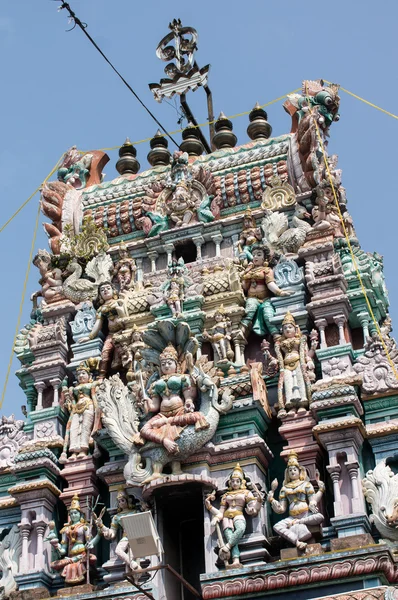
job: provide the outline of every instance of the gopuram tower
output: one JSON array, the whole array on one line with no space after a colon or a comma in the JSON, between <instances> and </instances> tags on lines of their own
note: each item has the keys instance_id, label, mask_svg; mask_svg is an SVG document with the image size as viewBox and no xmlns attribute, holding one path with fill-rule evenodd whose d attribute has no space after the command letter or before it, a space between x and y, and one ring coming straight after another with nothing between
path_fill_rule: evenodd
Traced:
<instances>
[{"instance_id":1,"label":"gopuram tower","mask_svg":"<svg viewBox=\"0 0 398 600\"><path fill-rule=\"evenodd\" d=\"M392 337L382 257L361 249L348 209L337 156L327 154L327 138L339 117L339 85L304 80L301 93L288 95L284 105L290 132L273 139L266 112L257 104L249 114L248 139L238 144L231 121L223 113L214 121L207 66L200 68L195 61L197 31L174 20L156 52L166 62L166 78L150 86L157 101L177 95L188 121L177 151L160 129L150 141L147 170L141 171L135 146L127 139L119 151L116 180L103 181L102 171L109 158L102 150L81 154L74 147L66 153L56 179L43 186L41 202L50 249L39 249L33 262L39 270L41 290L35 294L30 322L21 330L15 350L21 365L17 375L26 397L26 420L3 417L0 424L0 598L28 600L63 597L82 599L161 600L226 599L230 600L397 599L398 509L398 350ZM197 123L186 99L190 90L206 91L210 125L209 137Z\"/></svg>"}]
</instances>

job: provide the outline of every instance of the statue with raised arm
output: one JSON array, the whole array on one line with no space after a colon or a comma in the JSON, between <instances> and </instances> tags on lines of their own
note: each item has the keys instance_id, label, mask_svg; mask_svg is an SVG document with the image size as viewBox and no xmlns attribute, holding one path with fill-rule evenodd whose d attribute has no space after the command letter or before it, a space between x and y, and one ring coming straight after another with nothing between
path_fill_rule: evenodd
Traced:
<instances>
[{"instance_id":1,"label":"statue with raised arm","mask_svg":"<svg viewBox=\"0 0 398 600\"><path fill-rule=\"evenodd\" d=\"M111 524L109 528L103 525L102 518L99 517L94 521L98 529L98 533L106 539L112 541L117 537L119 530L122 534L114 553L126 564L126 572L129 573L138 569L139 565L134 559L129 543L128 539L124 531L121 517L123 516L137 513L141 511L140 503L133 497L128 495L123 487L117 494L117 512L112 518Z\"/></svg>"},{"instance_id":2,"label":"statue with raised arm","mask_svg":"<svg viewBox=\"0 0 398 600\"><path fill-rule=\"evenodd\" d=\"M221 498L220 508L218 509L211 505L211 500L214 500L214 494L210 494L205 500L205 507L213 514L212 524L217 527L220 547L219 548L219 558L224 562L226 567L241 568L240 557L239 543L245 533L247 524L244 512L250 516L256 516L259 512L261 508L263 499L259 491L255 488L254 492L247 489L243 470L238 463L237 463L228 480L228 490ZM219 527L219 522L222 522L224 541L221 538ZM232 557L232 564L228 566L228 562Z\"/></svg>"},{"instance_id":3,"label":"statue with raised arm","mask_svg":"<svg viewBox=\"0 0 398 600\"><path fill-rule=\"evenodd\" d=\"M311 381L315 380L313 359L318 342L318 336L316 330L310 334L311 346L308 350L307 341L307 337L302 333L297 325L293 316L290 312L287 312L282 323L282 335L275 340L275 351L279 366L278 401L278 414L280 418L286 415L286 411L296 408L307 409L311 398Z\"/></svg>"},{"instance_id":4,"label":"statue with raised arm","mask_svg":"<svg viewBox=\"0 0 398 600\"><path fill-rule=\"evenodd\" d=\"M96 338L100 333L105 325L107 324L108 333L103 346L101 354L101 361L99 367L99 376L101 380L107 375L112 361L115 365L121 360L117 354L113 338L113 334L123 329L123 324L119 315L119 311L118 294L110 282L104 282L99 285L98 290L100 306L97 311L96 322L89 336L80 339L79 344Z\"/></svg>"},{"instance_id":5,"label":"statue with raised arm","mask_svg":"<svg viewBox=\"0 0 398 600\"><path fill-rule=\"evenodd\" d=\"M215 364L228 362L229 361L233 361L234 357L234 352L231 347L232 331L232 324L223 305L221 305L214 314L214 319L215 323L211 328L209 333L205 328L202 335L205 340L209 340L212 344L215 355Z\"/></svg>"},{"instance_id":6,"label":"statue with raised arm","mask_svg":"<svg viewBox=\"0 0 398 600\"><path fill-rule=\"evenodd\" d=\"M137 269L135 261L129 254L126 244L122 241L119 248L119 259L114 268L114 277L118 284L120 292L134 287L136 273Z\"/></svg>"},{"instance_id":7,"label":"statue with raised arm","mask_svg":"<svg viewBox=\"0 0 398 600\"><path fill-rule=\"evenodd\" d=\"M253 244L251 252L253 257L251 263L246 267L241 276L242 287L247 297L245 307L245 314L241 322L243 329L243 333L247 334L251 325L253 324L253 331L257 334L263 336L267 333L273 334L278 333L277 327L270 321L274 314L274 310L270 300L272 294L279 296L290 296L294 291L280 289L274 280L274 276L272 268L268 264L268 249L261 244Z\"/></svg>"},{"instance_id":8,"label":"statue with raised arm","mask_svg":"<svg viewBox=\"0 0 398 600\"><path fill-rule=\"evenodd\" d=\"M316 494L310 481L305 468L299 464L297 455L293 450L289 455L283 484L279 494L279 502L274 497L274 493L278 485L278 480L274 480L271 485L271 490L266 497L270 503L273 511L279 514L289 511L289 516L278 522L273 528L276 533L296 546L299 550L304 551L312 535L309 526L321 525L325 517L319 511L317 505L325 488L323 482L319 481L319 490Z\"/></svg>"},{"instance_id":9,"label":"statue with raised arm","mask_svg":"<svg viewBox=\"0 0 398 600\"><path fill-rule=\"evenodd\" d=\"M45 250L39 250L37 254L33 259L33 263L39 270L41 277L39 281L42 287L40 291L34 293L30 299L34 300L41 295L44 302L47 304L53 303L65 298L62 286L62 274L61 269L52 267L52 255Z\"/></svg>"},{"instance_id":10,"label":"statue with raised arm","mask_svg":"<svg viewBox=\"0 0 398 600\"><path fill-rule=\"evenodd\" d=\"M90 444L93 445L92 434L99 428L100 422L100 415L95 395L95 383L93 380L91 370L87 361L83 361L76 369L77 379L77 384L73 387L63 386L66 407L70 414L66 429L63 451L59 460L62 464L68 460L67 454L69 450L69 461L86 457L88 455Z\"/></svg>"},{"instance_id":11,"label":"statue with raised arm","mask_svg":"<svg viewBox=\"0 0 398 600\"><path fill-rule=\"evenodd\" d=\"M97 559L95 555L91 554L87 557L87 548L92 548L98 543L99 539L98 533L93 539L89 524L80 508L79 496L76 493L73 497L69 510L69 520L61 530L61 542L51 533L50 543L61 558L52 562L51 567L55 570L61 572L61 576L65 578L65 583L71 586L80 584L86 580L87 565L95 565Z\"/></svg>"}]
</instances>

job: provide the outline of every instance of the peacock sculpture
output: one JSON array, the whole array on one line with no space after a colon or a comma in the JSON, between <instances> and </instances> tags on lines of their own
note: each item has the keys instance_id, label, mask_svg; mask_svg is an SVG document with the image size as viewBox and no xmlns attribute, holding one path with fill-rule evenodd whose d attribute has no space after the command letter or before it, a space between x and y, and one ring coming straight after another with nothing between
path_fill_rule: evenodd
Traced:
<instances>
[{"instance_id":1,"label":"peacock sculpture","mask_svg":"<svg viewBox=\"0 0 398 600\"><path fill-rule=\"evenodd\" d=\"M278 253L287 254L296 254L305 241L307 233L311 229L311 225L303 220L311 217L303 205L297 205L290 224L290 227L286 213L275 212L267 210L261 224L264 234L264 240L271 250Z\"/></svg>"}]
</instances>

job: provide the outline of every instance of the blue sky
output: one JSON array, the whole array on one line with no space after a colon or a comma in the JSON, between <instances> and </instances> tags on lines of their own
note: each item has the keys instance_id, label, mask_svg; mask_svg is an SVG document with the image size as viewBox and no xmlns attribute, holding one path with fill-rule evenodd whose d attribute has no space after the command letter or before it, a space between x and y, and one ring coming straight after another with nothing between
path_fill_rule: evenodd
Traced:
<instances>
[{"instance_id":1,"label":"blue sky","mask_svg":"<svg viewBox=\"0 0 398 600\"><path fill-rule=\"evenodd\" d=\"M165 64L155 57L155 49L161 38L168 33L168 22L174 18L196 28L199 34L198 64L211 63L210 80L216 116L221 110L230 115L251 109L257 101L262 104L299 87L303 79L323 78L335 82L398 115L398 84L396 74L398 5L395 0L370 1L336 0L332 3L305 3L294 0L253 0L249 3L220 0L181 3L174 0L140 3L129 0L70 0L71 6L82 21L88 22L88 31L168 130L178 129L175 108L154 101L147 85L162 78ZM128 135L133 142L153 135L157 127L90 44L78 27L67 34L67 11L56 12L59 3L48 0L0 0L0 68L2 83L0 102L0 132L1 226L47 175L61 154L73 144L85 150L121 145ZM332 126L329 152L338 153L350 209L363 249L383 254L393 322L398 318L397 241L396 143L398 122L341 92L341 120ZM39 196L37 195L0 235L0 248L2 263L2 342L0 348L0 385L2 389L12 344ZM20 415L19 406L26 401L14 375L10 379L2 412ZM267 109L274 136L290 131L290 120L279 102ZM198 90L188 97L199 122L207 120L204 91ZM249 120L245 116L233 120L238 143L248 142L246 128ZM105 171L107 180L116 176L117 151L112 151ZM149 144L136 146L141 167L145 168ZM37 289L38 271L32 266L27 296ZM47 248L47 241L41 225L35 248ZM28 321L31 303L27 299L21 326ZM15 359L13 371L19 366Z\"/></svg>"}]
</instances>

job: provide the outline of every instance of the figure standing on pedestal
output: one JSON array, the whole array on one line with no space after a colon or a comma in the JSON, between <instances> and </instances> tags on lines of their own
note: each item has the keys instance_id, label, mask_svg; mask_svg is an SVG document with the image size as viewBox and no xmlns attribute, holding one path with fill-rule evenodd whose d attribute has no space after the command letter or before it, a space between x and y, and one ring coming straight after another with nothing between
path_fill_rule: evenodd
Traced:
<instances>
[{"instance_id":1,"label":"figure standing on pedestal","mask_svg":"<svg viewBox=\"0 0 398 600\"><path fill-rule=\"evenodd\" d=\"M67 455L68 449L70 454L69 461L86 457L88 455L90 443L93 444L92 435L100 426L100 412L97 403L94 389L96 384L93 380L90 368L85 360L76 368L77 378L77 384L73 387L62 386L66 401L66 406L70 414L66 429L63 451L60 457L59 462L64 463L68 460Z\"/></svg>"},{"instance_id":2,"label":"figure standing on pedestal","mask_svg":"<svg viewBox=\"0 0 398 600\"><path fill-rule=\"evenodd\" d=\"M114 271L114 277L117 281L119 286L119 291L122 292L133 287L134 287L135 277L137 269L136 264L134 259L130 257L130 256L125 243L121 242L119 249L119 261L115 264Z\"/></svg>"},{"instance_id":3,"label":"figure standing on pedestal","mask_svg":"<svg viewBox=\"0 0 398 600\"><path fill-rule=\"evenodd\" d=\"M108 326L108 333L103 346L101 354L101 360L99 368L99 377L102 379L107 376L107 372L111 365L112 356L114 365L121 361L115 351L115 346L113 340L113 334L123 329L123 325L119 316L118 309L118 294L110 282L104 282L98 287L98 292L101 304L97 311L96 322L89 336L80 339L79 344L96 338L98 336L106 322Z\"/></svg>"},{"instance_id":4,"label":"figure standing on pedestal","mask_svg":"<svg viewBox=\"0 0 398 600\"><path fill-rule=\"evenodd\" d=\"M289 510L289 516L277 523L273 528L276 533L296 546L300 550L305 550L308 541L312 536L308 526L320 525L325 517L319 512L317 504L324 490L324 483L319 481L319 490L316 494L310 481L305 468L299 464L296 452L291 452L288 460L283 483L279 496L279 501L274 499L274 493L278 485L278 480L274 480L271 485L271 490L267 496L273 510L278 514L282 514Z\"/></svg>"},{"instance_id":5,"label":"figure standing on pedestal","mask_svg":"<svg viewBox=\"0 0 398 600\"><path fill-rule=\"evenodd\" d=\"M115 554L125 563L127 572L137 570L139 566L134 557L129 545L128 539L124 532L121 517L126 515L135 514L141 511L138 501L128 495L126 491L123 489L117 493L117 514L113 516L110 527L104 526L101 518L98 518L94 521L98 529L98 534L108 540L114 540L120 528L122 536L115 549Z\"/></svg>"},{"instance_id":6,"label":"figure standing on pedestal","mask_svg":"<svg viewBox=\"0 0 398 600\"><path fill-rule=\"evenodd\" d=\"M232 557L232 568L241 568L239 547L238 545L246 530L246 519L244 515L244 511L251 516L256 516L260 511L262 504L262 497L258 490L254 492L247 489L243 471L237 462L228 482L228 491L222 496L221 500L220 509L213 507L210 500L214 500L214 493L208 496L205 501L205 506L214 516L212 520L212 524L219 528L218 524L222 521L223 534L227 542L219 548L219 557L228 567L228 562ZM219 534L219 543L223 540Z\"/></svg>"},{"instance_id":7,"label":"figure standing on pedestal","mask_svg":"<svg viewBox=\"0 0 398 600\"><path fill-rule=\"evenodd\" d=\"M211 334L205 329L203 332L203 338L210 341L213 347L215 354L215 363L234 361L234 352L231 347L231 337L232 339L231 322L222 304L214 314L215 325L211 327Z\"/></svg>"},{"instance_id":8,"label":"figure standing on pedestal","mask_svg":"<svg viewBox=\"0 0 398 600\"><path fill-rule=\"evenodd\" d=\"M252 214L250 208L248 208L245 213L243 221L243 229L240 235L239 241L237 242L237 246L241 259L251 261L253 260L252 248L256 243L261 242L262 236L261 229L257 225L255 219Z\"/></svg>"},{"instance_id":9,"label":"figure standing on pedestal","mask_svg":"<svg viewBox=\"0 0 398 600\"><path fill-rule=\"evenodd\" d=\"M252 253L253 257L252 261L246 268L241 276L242 284L243 289L247 297L245 308L245 315L241 322L244 329L243 333L247 335L252 322L253 324L253 331L257 334L263 336L267 333L274 334L278 332L276 326L272 324L270 320L274 315L274 310L270 301L271 293L280 296L290 296L294 291L280 289L274 280L273 270L268 265L266 258L266 250L264 246L256 243L252 248Z\"/></svg>"},{"instance_id":10,"label":"figure standing on pedestal","mask_svg":"<svg viewBox=\"0 0 398 600\"><path fill-rule=\"evenodd\" d=\"M278 415L280 418L286 416L286 412L294 408L308 409L309 404L311 397L311 381L315 380L313 359L318 342L318 337L315 331L311 333L311 346L308 350L306 335L302 334L291 313L287 311L282 324L282 335L275 340L275 352L278 360L280 372L278 386Z\"/></svg>"},{"instance_id":11,"label":"figure standing on pedestal","mask_svg":"<svg viewBox=\"0 0 398 600\"><path fill-rule=\"evenodd\" d=\"M65 583L69 585L75 585L83 583L86 579L87 565L95 565L97 559L95 555L90 554L87 557L87 547L93 548L98 542L99 538L98 533L92 540L89 524L86 520L83 513L80 508L80 504L78 495L74 495L69 510L69 521L61 530L61 542L51 534L51 538L50 543L62 558L51 563L51 567L57 571L61 571L61 576L65 578Z\"/></svg>"}]
</instances>

